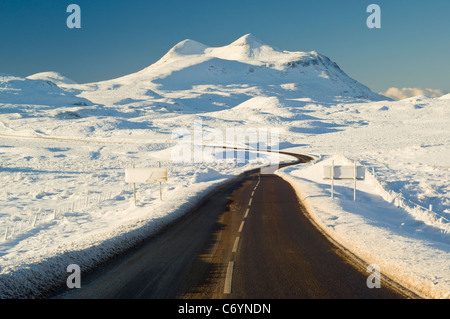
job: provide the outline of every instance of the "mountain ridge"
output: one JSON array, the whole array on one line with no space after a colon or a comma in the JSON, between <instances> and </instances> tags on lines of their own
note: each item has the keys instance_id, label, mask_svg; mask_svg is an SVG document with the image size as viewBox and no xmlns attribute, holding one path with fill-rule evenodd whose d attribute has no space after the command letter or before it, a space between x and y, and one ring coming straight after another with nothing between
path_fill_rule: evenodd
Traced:
<instances>
[{"instance_id":1,"label":"mountain ridge","mask_svg":"<svg viewBox=\"0 0 450 319\"><path fill-rule=\"evenodd\" d=\"M176 44L156 62L137 72L109 80L83 84L69 84L61 74L49 74L62 80L57 84L68 90L79 90L79 96L98 104L112 105L123 105L127 101L140 101L140 106L162 100L166 103L178 104L184 107L185 103L193 104L192 96L207 97L211 106L215 99L223 100L223 96L231 96L226 105L233 106L257 95L291 98L311 97L317 99L340 97L370 100L374 101L390 99L372 91L367 87L347 75L337 64L327 57L315 51L306 52L300 51L284 51L271 46L249 33L224 46L212 47L190 39L186 39ZM208 94L203 91L205 87L210 87ZM40 78L36 74L27 78ZM235 102L236 95L241 97ZM234 93L230 88L236 88Z\"/></svg>"},{"instance_id":2,"label":"mountain ridge","mask_svg":"<svg viewBox=\"0 0 450 319\"><path fill-rule=\"evenodd\" d=\"M266 90L270 84L278 86L295 83L302 96L347 96L361 99L378 100L390 100L372 91L367 87L350 77L334 62L327 57L315 51L306 52L298 51L282 51L267 44L252 34L247 34L229 44L221 47L211 47L191 39L183 40L171 48L161 59L140 71L116 79L95 83L101 86L114 84L139 86L143 84L161 94L165 91L184 90L201 85L242 85L246 83L250 85L264 85Z\"/></svg>"}]
</instances>

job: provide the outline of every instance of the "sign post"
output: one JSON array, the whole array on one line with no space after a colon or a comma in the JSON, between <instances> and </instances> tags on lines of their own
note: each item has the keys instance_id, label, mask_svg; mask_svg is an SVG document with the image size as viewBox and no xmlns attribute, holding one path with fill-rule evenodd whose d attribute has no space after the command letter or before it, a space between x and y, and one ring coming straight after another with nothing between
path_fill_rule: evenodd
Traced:
<instances>
[{"instance_id":1,"label":"sign post","mask_svg":"<svg viewBox=\"0 0 450 319\"><path fill-rule=\"evenodd\" d=\"M332 166L323 166L323 179L331 179L331 198L334 198L334 180L354 180L354 187L353 198L356 202L356 184L357 180L365 180L365 168L362 166L357 166L355 161L353 165L341 166L335 166L332 160Z\"/></svg>"},{"instance_id":2,"label":"sign post","mask_svg":"<svg viewBox=\"0 0 450 319\"><path fill-rule=\"evenodd\" d=\"M357 171L356 160L354 163L354 201L356 201L356 187L357 175Z\"/></svg>"},{"instance_id":3,"label":"sign post","mask_svg":"<svg viewBox=\"0 0 450 319\"><path fill-rule=\"evenodd\" d=\"M335 177L334 170L334 160L332 161L331 172L331 198L334 198L334 175Z\"/></svg>"},{"instance_id":4,"label":"sign post","mask_svg":"<svg viewBox=\"0 0 450 319\"><path fill-rule=\"evenodd\" d=\"M161 180L159 180L159 188L160 196L160 200L162 200L162 193ZM161 162L158 162L158 168L161 168ZM167 177L167 173L166 171L166 175Z\"/></svg>"},{"instance_id":5,"label":"sign post","mask_svg":"<svg viewBox=\"0 0 450 319\"><path fill-rule=\"evenodd\" d=\"M136 207L136 183L133 183L133 189L134 201ZM135 168L135 166L133 163L133 168Z\"/></svg>"}]
</instances>

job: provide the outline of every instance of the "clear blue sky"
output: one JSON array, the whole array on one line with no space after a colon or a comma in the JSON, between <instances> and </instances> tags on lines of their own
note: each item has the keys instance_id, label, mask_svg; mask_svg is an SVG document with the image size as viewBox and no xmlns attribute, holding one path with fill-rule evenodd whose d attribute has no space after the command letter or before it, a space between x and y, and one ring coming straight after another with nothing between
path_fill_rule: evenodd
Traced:
<instances>
[{"instance_id":1,"label":"clear blue sky","mask_svg":"<svg viewBox=\"0 0 450 319\"><path fill-rule=\"evenodd\" d=\"M280 0L276 1L256 0L72 0L0 0L0 72L24 77L42 71L56 71L80 83L104 80L135 72L155 62L175 44L187 38L212 46L220 46L228 44L245 34L251 33L270 45L290 51L305 51L316 50L338 63L346 73L376 91L383 91L390 87L415 87L441 89L450 92L450 0L341 0ZM368 29L366 25L366 7L372 3L380 4L382 12L382 29ZM66 8L73 2L81 7L82 29L68 29L66 25Z\"/></svg>"}]
</instances>

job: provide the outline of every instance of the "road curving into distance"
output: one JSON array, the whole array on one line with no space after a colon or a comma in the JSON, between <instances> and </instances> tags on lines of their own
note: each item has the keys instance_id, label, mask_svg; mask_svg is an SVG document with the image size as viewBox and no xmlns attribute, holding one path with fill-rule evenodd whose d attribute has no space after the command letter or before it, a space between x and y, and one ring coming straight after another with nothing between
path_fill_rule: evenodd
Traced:
<instances>
[{"instance_id":1,"label":"road curving into distance","mask_svg":"<svg viewBox=\"0 0 450 319\"><path fill-rule=\"evenodd\" d=\"M244 299L320 299L417 298L414 294L382 275L381 288L368 288L367 279L370 274L366 272L367 265L335 243L315 226L291 185L280 177L273 174L262 175L259 169L254 169L236 177L213 190L192 209L176 221L139 245L101 265L87 274L83 273L81 288L71 290L65 288L52 298L85 299L177 299L221 299L225 298ZM279 152L296 158L295 162L280 164L280 167L308 162L312 157L299 154Z\"/></svg>"}]
</instances>

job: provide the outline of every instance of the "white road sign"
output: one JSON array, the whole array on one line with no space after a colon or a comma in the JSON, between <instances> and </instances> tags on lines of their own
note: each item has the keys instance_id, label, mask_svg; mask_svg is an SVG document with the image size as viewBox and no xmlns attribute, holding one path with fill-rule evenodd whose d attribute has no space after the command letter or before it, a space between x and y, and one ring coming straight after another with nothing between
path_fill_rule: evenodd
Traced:
<instances>
[{"instance_id":1,"label":"white road sign","mask_svg":"<svg viewBox=\"0 0 450 319\"><path fill-rule=\"evenodd\" d=\"M362 166L357 166L356 169L356 177L355 174L355 168L352 164L347 166L324 166L323 169L323 178L326 179L332 179L332 178L336 180L351 179L352 180L356 178L358 180L364 180L365 178L365 168ZM334 174L332 174L333 170L334 168Z\"/></svg>"},{"instance_id":2,"label":"white road sign","mask_svg":"<svg viewBox=\"0 0 450 319\"><path fill-rule=\"evenodd\" d=\"M168 177L167 168L127 168L125 172L125 181L128 183L143 183L158 182L167 181Z\"/></svg>"}]
</instances>

